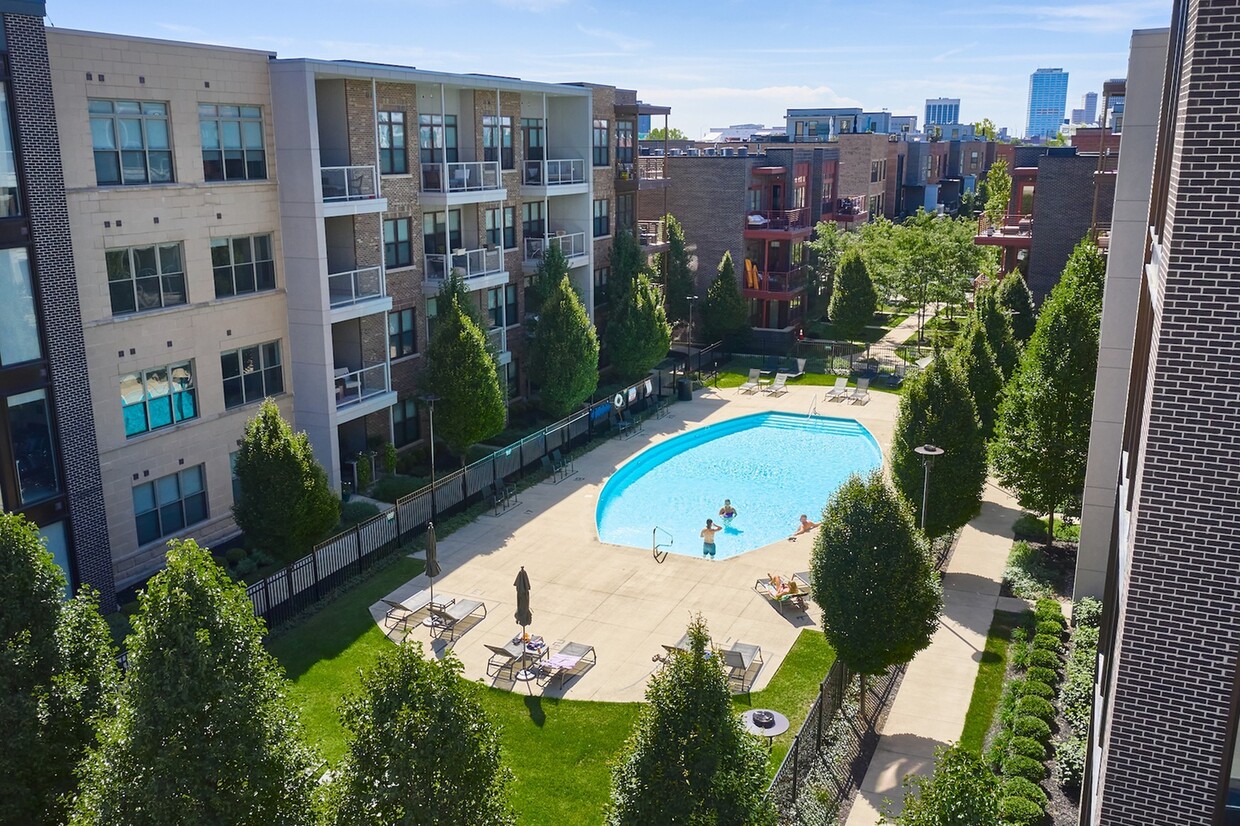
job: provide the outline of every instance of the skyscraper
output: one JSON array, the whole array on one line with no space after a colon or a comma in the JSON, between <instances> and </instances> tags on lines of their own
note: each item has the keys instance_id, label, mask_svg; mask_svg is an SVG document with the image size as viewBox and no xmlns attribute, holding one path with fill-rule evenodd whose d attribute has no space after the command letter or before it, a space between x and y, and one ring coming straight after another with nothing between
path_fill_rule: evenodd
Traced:
<instances>
[{"instance_id":1,"label":"skyscraper","mask_svg":"<svg viewBox=\"0 0 1240 826\"><path fill-rule=\"evenodd\" d=\"M1094 92L1088 92L1083 95L1081 108L1083 111L1083 123L1090 124L1095 123L1097 119L1098 93Z\"/></svg>"},{"instance_id":2,"label":"skyscraper","mask_svg":"<svg viewBox=\"0 0 1240 826\"><path fill-rule=\"evenodd\" d=\"M960 99L944 98L926 99L925 106L925 126L929 127L936 124L948 124L959 123Z\"/></svg>"},{"instance_id":3,"label":"skyscraper","mask_svg":"<svg viewBox=\"0 0 1240 826\"><path fill-rule=\"evenodd\" d=\"M1038 68L1030 77L1028 113L1026 133L1027 138L1048 138L1057 135L1065 115L1068 74L1061 68Z\"/></svg>"}]
</instances>

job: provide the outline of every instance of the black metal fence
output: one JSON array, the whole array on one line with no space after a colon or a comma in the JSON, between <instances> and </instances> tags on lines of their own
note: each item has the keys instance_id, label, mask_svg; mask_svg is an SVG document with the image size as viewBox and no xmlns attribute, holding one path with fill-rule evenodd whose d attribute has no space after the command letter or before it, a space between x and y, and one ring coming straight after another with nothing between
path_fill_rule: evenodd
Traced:
<instances>
[{"instance_id":1,"label":"black metal fence","mask_svg":"<svg viewBox=\"0 0 1240 826\"><path fill-rule=\"evenodd\" d=\"M429 522L456 513L486 499L493 485L511 482L541 469L544 460L554 451L571 451L590 441L596 434L612 426L619 406L639 415L664 394L665 385L661 374L625 387L610 398L589 405L567 417L399 499L392 508L318 544L310 554L246 588L254 610L271 629L291 619L358 574L425 533Z\"/></svg>"}]
</instances>

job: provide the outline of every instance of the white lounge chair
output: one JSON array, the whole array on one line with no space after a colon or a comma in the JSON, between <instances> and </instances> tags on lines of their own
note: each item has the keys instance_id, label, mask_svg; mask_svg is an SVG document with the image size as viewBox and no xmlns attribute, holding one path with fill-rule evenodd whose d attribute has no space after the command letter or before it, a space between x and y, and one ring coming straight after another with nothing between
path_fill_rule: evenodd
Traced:
<instances>
[{"instance_id":1,"label":"white lounge chair","mask_svg":"<svg viewBox=\"0 0 1240 826\"><path fill-rule=\"evenodd\" d=\"M776 374L775 378L771 384L762 388L762 392L775 396L780 396L787 392L786 383L789 375L781 372Z\"/></svg>"},{"instance_id":2,"label":"white lounge chair","mask_svg":"<svg viewBox=\"0 0 1240 826\"><path fill-rule=\"evenodd\" d=\"M870 380L867 378L858 379L856 387L849 393L847 397L850 402L854 402L868 403L868 387Z\"/></svg>"},{"instance_id":3,"label":"white lounge chair","mask_svg":"<svg viewBox=\"0 0 1240 826\"><path fill-rule=\"evenodd\" d=\"M844 399L849 395L848 381L848 377L838 377L835 382L834 386L827 389L824 393L824 399L835 401L839 401Z\"/></svg>"},{"instance_id":4,"label":"white lounge chair","mask_svg":"<svg viewBox=\"0 0 1240 826\"><path fill-rule=\"evenodd\" d=\"M788 374L789 379L801 378L805 373L805 367L808 360L804 358L796 358L796 370Z\"/></svg>"},{"instance_id":5,"label":"white lounge chair","mask_svg":"<svg viewBox=\"0 0 1240 826\"><path fill-rule=\"evenodd\" d=\"M737 388L740 393L751 394L756 391L761 387L760 376L760 368L754 368L749 371L748 379Z\"/></svg>"}]
</instances>

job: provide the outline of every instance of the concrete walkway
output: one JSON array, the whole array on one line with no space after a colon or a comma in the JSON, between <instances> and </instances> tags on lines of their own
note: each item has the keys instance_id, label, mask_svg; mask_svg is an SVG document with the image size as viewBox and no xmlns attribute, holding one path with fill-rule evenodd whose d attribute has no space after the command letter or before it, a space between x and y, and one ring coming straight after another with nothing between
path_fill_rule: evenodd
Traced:
<instances>
[{"instance_id":1,"label":"concrete walkway","mask_svg":"<svg viewBox=\"0 0 1240 826\"><path fill-rule=\"evenodd\" d=\"M878 348L895 348L903 345L906 340L917 332L919 318L917 312L913 312L899 324L890 330L877 342L872 346ZM929 322L944 305L936 303L926 304L925 322Z\"/></svg>"},{"instance_id":2,"label":"concrete walkway","mask_svg":"<svg viewBox=\"0 0 1240 826\"><path fill-rule=\"evenodd\" d=\"M991 483L985 488L982 512L964 528L943 580L945 605L942 620L930 646L918 654L909 666L882 730L877 748L845 826L872 826L879 821L880 806L885 798L899 804L903 797L902 779L909 774L930 774L934 767L934 748L960 739L986 638L996 607L1009 610L1022 604L1018 600L1000 599L1000 582L1013 539L1012 525L1021 513L1014 499Z\"/></svg>"}]
</instances>

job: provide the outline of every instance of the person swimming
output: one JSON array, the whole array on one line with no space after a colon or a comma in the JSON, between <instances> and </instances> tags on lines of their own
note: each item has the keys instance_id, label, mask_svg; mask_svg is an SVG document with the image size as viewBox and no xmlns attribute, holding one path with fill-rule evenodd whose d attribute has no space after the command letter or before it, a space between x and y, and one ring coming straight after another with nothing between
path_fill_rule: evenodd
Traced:
<instances>
[{"instance_id":1,"label":"person swimming","mask_svg":"<svg viewBox=\"0 0 1240 826\"><path fill-rule=\"evenodd\" d=\"M806 514L801 514L799 520L799 525L793 534L787 540L795 542L798 536L804 534L808 533L819 527L820 523L816 523L809 520Z\"/></svg>"},{"instance_id":2,"label":"person swimming","mask_svg":"<svg viewBox=\"0 0 1240 826\"><path fill-rule=\"evenodd\" d=\"M723 507L719 511L719 516L725 521L729 521L737 516L738 513L734 506L733 507L729 499L725 499Z\"/></svg>"},{"instance_id":3,"label":"person swimming","mask_svg":"<svg viewBox=\"0 0 1240 826\"><path fill-rule=\"evenodd\" d=\"M715 534L721 530L723 526L718 526L714 524L713 520L708 518L705 527L699 534L703 539L703 556L714 557L716 553Z\"/></svg>"}]
</instances>

